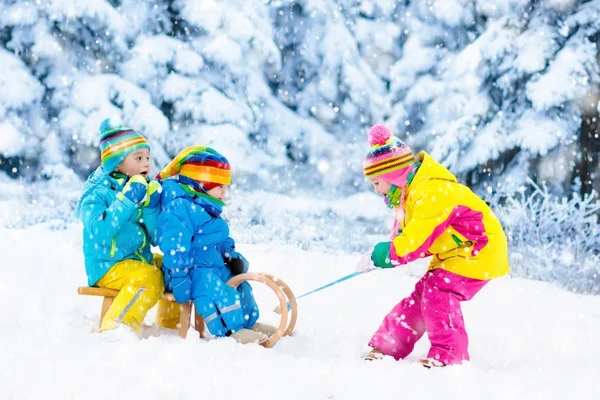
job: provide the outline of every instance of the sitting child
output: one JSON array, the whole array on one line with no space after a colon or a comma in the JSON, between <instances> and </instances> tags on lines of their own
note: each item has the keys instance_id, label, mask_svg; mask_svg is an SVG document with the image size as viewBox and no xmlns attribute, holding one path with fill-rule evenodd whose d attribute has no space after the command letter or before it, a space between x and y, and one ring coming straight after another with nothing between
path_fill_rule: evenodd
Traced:
<instances>
[{"instance_id":1,"label":"sitting child","mask_svg":"<svg viewBox=\"0 0 600 400\"><path fill-rule=\"evenodd\" d=\"M94 171L85 183L84 190L77 207L76 214L83 224L83 248L88 285L120 290L101 322L100 331L113 329L120 323L127 325L139 334L146 313L159 301L164 289L163 278L160 268L160 256L154 256L150 250L151 244L156 245L158 216L160 212L160 183L147 179L150 172L150 147L146 139L134 130L106 119L100 125L101 166Z\"/></svg>"},{"instance_id":2,"label":"sitting child","mask_svg":"<svg viewBox=\"0 0 600 400\"><path fill-rule=\"evenodd\" d=\"M241 343L264 343L277 329L269 325L258 323L259 310L248 282L243 282L236 290L225 283L233 276L248 271L248 261L235 250L235 243L229 235L229 227L221 214L231 177L230 165L226 158L210 147L193 146L182 150L173 161L158 174L160 178L176 177L163 181L162 212L159 221L159 245L164 254L163 267L166 289L172 291L177 302L182 303L193 300L197 313L203 317L210 334L217 337L230 336Z\"/></svg>"}]
</instances>

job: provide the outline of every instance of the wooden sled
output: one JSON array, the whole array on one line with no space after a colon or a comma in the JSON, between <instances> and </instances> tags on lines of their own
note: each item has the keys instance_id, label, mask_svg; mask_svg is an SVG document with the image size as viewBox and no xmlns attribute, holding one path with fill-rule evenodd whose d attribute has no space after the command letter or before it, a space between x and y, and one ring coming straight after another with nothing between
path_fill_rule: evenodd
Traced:
<instances>
[{"instance_id":1,"label":"wooden sled","mask_svg":"<svg viewBox=\"0 0 600 400\"><path fill-rule=\"evenodd\" d=\"M270 337L270 339L261 345L269 349L283 336L290 336L295 327L297 319L297 306L295 297L287 284L271 274L262 272L252 272L235 276L226 283L235 289L244 281L253 281L265 284L274 291L279 301L279 307L282 311L280 321L277 332ZM200 338L204 338L204 330L205 326L203 318L193 310L193 304L191 301L184 304L179 304L181 312L180 319L178 325L178 333L180 337L185 338L191 325L192 310L194 315L194 328L199 334ZM101 323L108 309L119 292L118 290L86 286L84 287L79 287L77 291L79 295L98 296L103 297L99 323ZM175 302L173 294L169 292L164 292L162 299L171 302ZM287 305L289 301L290 307L289 312Z\"/></svg>"}]
</instances>

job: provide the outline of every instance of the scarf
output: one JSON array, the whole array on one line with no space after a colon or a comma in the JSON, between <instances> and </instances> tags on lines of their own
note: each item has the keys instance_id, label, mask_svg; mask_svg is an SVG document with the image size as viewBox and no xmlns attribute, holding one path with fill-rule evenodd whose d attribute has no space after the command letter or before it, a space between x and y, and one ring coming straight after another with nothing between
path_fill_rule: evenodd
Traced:
<instances>
[{"instance_id":1,"label":"scarf","mask_svg":"<svg viewBox=\"0 0 600 400\"><path fill-rule=\"evenodd\" d=\"M208 212L212 215L216 217L220 216L223 210L224 202L216 198L211 196L204 192L196 189L191 185L180 183L181 187L191 196L198 200L198 204L199 204Z\"/></svg>"},{"instance_id":2,"label":"scarf","mask_svg":"<svg viewBox=\"0 0 600 400\"><path fill-rule=\"evenodd\" d=\"M384 197L384 201L387 207L394 210L394 220L392 230L389 237L393 240L397 236L401 235L402 231L401 225L402 227L401 221L404 221L405 215L404 205L407 189L412 182L417 171L421 164L421 161L413 165L409 174L408 175L405 185L399 187L395 185L392 185Z\"/></svg>"}]
</instances>

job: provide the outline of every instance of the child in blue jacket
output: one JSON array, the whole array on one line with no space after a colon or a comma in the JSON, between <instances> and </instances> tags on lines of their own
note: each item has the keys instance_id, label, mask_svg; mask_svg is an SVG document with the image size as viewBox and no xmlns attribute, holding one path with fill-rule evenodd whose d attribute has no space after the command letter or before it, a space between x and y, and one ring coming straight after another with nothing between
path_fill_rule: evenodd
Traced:
<instances>
[{"instance_id":1,"label":"child in blue jacket","mask_svg":"<svg viewBox=\"0 0 600 400\"><path fill-rule=\"evenodd\" d=\"M276 332L276 328L269 325L258 323L259 311L248 282L243 282L236 290L225 283L235 275L247 272L248 262L235 248L235 242L229 235L229 226L221 216L228 185L231 180L231 168L226 158L210 147L194 146L182 150L173 161L158 174L160 178L176 177L162 181L162 210L159 220L159 245L164 254L163 269L166 289L172 291L177 302L182 303L192 300L195 304L196 312L203 317L210 334L217 337L230 336L241 343L263 343L271 335Z\"/></svg>"},{"instance_id":2,"label":"child in blue jacket","mask_svg":"<svg viewBox=\"0 0 600 400\"><path fill-rule=\"evenodd\" d=\"M149 246L157 244L157 224L160 211L160 183L148 179L150 172L150 147L146 139L134 130L106 119L100 125L101 165L88 177L75 214L83 222L83 248L88 285L119 290L118 294L101 322L100 331L113 329L120 323L128 326L138 333L146 314L158 301L165 289L161 270L154 265L160 265L160 257L154 257Z\"/></svg>"}]
</instances>

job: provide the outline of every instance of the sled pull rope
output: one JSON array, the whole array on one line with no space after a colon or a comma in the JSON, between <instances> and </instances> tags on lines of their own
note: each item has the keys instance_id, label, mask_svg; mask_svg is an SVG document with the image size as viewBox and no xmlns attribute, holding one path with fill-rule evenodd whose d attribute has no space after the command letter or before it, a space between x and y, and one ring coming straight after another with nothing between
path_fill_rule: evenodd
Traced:
<instances>
[{"instance_id":1,"label":"sled pull rope","mask_svg":"<svg viewBox=\"0 0 600 400\"><path fill-rule=\"evenodd\" d=\"M370 272L371 270L367 271L359 271L349 274L327 284L315 289L294 298L293 300L297 300L308 295L312 294L327 288L335 285L349 279L362 274L366 272ZM277 306L274 311L276 313L281 315L281 310L280 306ZM290 302L286 304L289 311L291 307Z\"/></svg>"}]
</instances>

